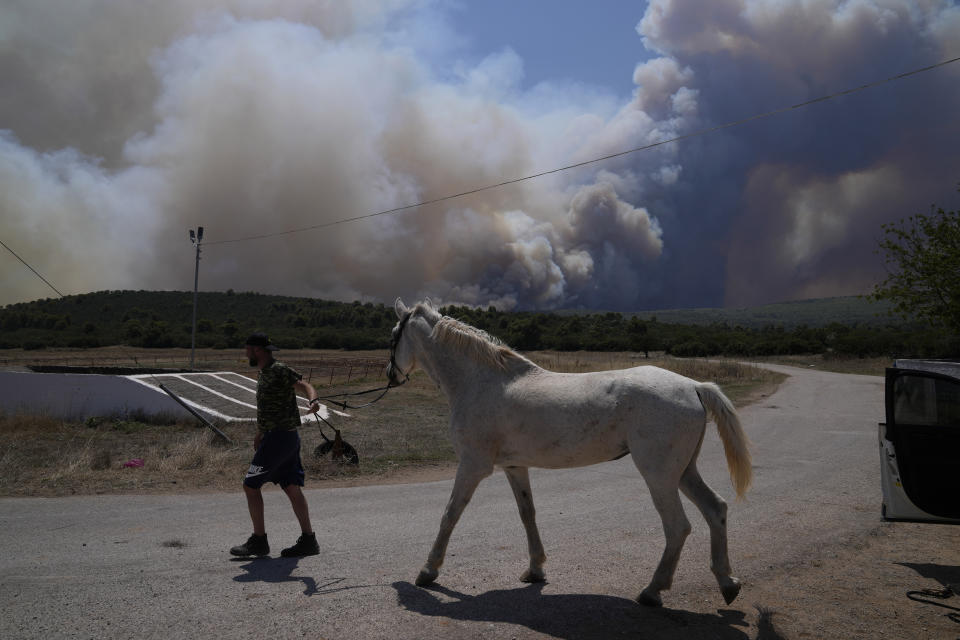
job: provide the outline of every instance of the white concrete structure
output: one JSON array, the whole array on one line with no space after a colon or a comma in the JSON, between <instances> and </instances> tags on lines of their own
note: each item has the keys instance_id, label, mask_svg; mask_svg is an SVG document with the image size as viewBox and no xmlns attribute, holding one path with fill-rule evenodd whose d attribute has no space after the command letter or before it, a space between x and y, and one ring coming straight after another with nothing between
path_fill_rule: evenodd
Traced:
<instances>
[{"instance_id":1,"label":"white concrete structure","mask_svg":"<svg viewBox=\"0 0 960 640\"><path fill-rule=\"evenodd\" d=\"M161 390L147 387L126 376L87 374L64 374L0 371L0 411L7 414L23 413L49 416L64 419L83 419L94 416L106 416L123 415L133 412L142 412L148 415L162 414L186 418L192 417L186 410Z\"/></svg>"},{"instance_id":2,"label":"white concrete structure","mask_svg":"<svg viewBox=\"0 0 960 640\"><path fill-rule=\"evenodd\" d=\"M113 375L74 373L40 373L17 371L0 371L0 412L8 414L26 413L36 415L46 415L62 419L81 420L94 416L122 416L132 413L153 416L159 415L191 419L190 413L160 388L161 384L208 420L231 422L256 420L256 381L234 372L154 373L127 375ZM331 412L341 416L349 415L321 405L317 413L326 420ZM310 410L305 398L298 398L301 412Z\"/></svg>"}]
</instances>

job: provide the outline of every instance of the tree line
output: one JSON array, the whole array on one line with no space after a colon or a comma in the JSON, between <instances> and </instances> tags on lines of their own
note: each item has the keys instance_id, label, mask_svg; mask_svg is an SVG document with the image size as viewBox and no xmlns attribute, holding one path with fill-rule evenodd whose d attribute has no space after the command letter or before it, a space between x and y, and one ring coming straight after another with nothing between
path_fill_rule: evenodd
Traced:
<instances>
[{"instance_id":1,"label":"tree line","mask_svg":"<svg viewBox=\"0 0 960 640\"><path fill-rule=\"evenodd\" d=\"M952 357L960 354L960 342L953 333L918 321L831 322L821 326L772 324L753 326L730 323L719 317L716 322L693 324L659 321L654 314L507 312L490 307L485 309L449 305L440 311L477 327L519 350L664 352L681 357L778 355L824 353L853 356L928 357ZM0 349L89 348L119 344L149 348L191 347L193 293L189 292L155 291L108 291L9 305L0 309ZM284 349L308 348L362 350L387 348L396 317L391 305L355 302L349 303L238 291L199 293L196 346L200 348L232 349L241 347L249 332L265 331Z\"/></svg>"}]
</instances>

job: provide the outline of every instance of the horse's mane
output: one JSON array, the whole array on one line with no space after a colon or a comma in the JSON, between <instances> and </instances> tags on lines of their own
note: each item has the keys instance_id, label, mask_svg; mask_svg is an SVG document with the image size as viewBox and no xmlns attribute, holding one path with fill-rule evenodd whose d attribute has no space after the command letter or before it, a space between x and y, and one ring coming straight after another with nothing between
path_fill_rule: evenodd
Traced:
<instances>
[{"instance_id":1,"label":"horse's mane","mask_svg":"<svg viewBox=\"0 0 960 640\"><path fill-rule=\"evenodd\" d=\"M484 331L466 324L448 316L443 316L434 326L431 336L437 343L450 347L480 363L505 370L511 362L520 363L532 363L496 338Z\"/></svg>"}]
</instances>

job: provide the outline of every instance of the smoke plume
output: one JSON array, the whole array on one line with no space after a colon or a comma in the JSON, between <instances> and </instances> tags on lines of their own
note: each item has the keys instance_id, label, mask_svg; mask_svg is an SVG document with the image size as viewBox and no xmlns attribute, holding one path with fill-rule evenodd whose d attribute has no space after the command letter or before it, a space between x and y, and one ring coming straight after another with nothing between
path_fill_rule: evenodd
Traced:
<instances>
[{"instance_id":1,"label":"smoke plume","mask_svg":"<svg viewBox=\"0 0 960 640\"><path fill-rule=\"evenodd\" d=\"M295 1L181 0L153 3L23 0L0 8L0 237L66 294L108 289L189 289L194 272L187 229L205 226L200 288L381 301L400 296L511 309L630 309L747 304L864 292L883 275L874 250L881 223L904 217L935 201L947 204L955 182L960 64L709 135L450 200L349 223L339 221L475 189L656 142L861 84L958 55L960 11L952 2L725 0L711 3L653 0L636 20L650 58L637 62L631 99L554 81L524 87L522 60L510 50L495 51L471 66L459 58L460 38L446 18L455 8L438 0ZM0 304L49 296L44 284L8 255L0 258Z\"/></svg>"}]
</instances>

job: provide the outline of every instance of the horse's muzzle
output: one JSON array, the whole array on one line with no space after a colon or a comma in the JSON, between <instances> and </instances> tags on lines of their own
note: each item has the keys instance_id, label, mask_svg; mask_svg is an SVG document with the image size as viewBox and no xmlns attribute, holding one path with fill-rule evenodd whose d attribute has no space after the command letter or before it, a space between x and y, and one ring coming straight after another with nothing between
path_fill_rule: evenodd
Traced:
<instances>
[{"instance_id":1,"label":"horse's muzzle","mask_svg":"<svg viewBox=\"0 0 960 640\"><path fill-rule=\"evenodd\" d=\"M396 364L391 361L387 366L386 373L390 386L400 386L406 382L409 378L408 374L404 374Z\"/></svg>"},{"instance_id":2,"label":"horse's muzzle","mask_svg":"<svg viewBox=\"0 0 960 640\"><path fill-rule=\"evenodd\" d=\"M397 377L396 368L392 362L387 365L386 370L386 375L390 384L395 386L401 384Z\"/></svg>"}]
</instances>

